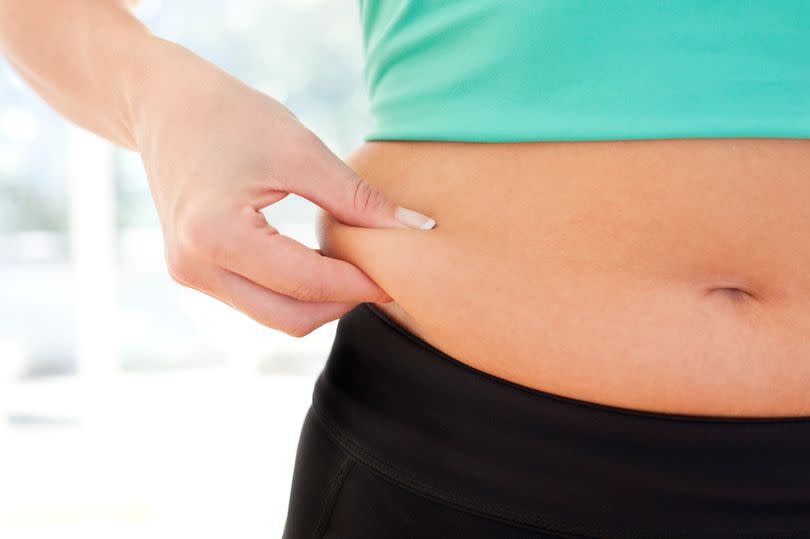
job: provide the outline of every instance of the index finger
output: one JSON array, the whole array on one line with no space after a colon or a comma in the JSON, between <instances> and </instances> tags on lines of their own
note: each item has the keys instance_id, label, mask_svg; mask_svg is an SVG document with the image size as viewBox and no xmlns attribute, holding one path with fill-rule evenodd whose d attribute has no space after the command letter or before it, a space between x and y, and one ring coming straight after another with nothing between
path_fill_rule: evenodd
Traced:
<instances>
[{"instance_id":1,"label":"index finger","mask_svg":"<svg viewBox=\"0 0 810 539\"><path fill-rule=\"evenodd\" d=\"M300 300L322 302L326 301L341 302L387 302L393 300L384 290L359 268L345 261L328 257L287 236L283 235L265 221L264 226L258 227L249 226L237 231L215 257L214 263L241 275L262 286Z\"/></svg>"}]
</instances>

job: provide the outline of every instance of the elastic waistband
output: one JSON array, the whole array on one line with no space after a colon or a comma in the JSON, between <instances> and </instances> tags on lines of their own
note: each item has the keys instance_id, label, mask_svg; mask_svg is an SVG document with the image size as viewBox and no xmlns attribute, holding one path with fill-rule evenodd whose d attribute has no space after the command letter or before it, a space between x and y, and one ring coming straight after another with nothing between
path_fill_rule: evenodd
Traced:
<instances>
[{"instance_id":1,"label":"elastic waistband","mask_svg":"<svg viewBox=\"0 0 810 539\"><path fill-rule=\"evenodd\" d=\"M575 537L646 538L716 537L810 537L810 417L724 417L659 413L604 405L531 389L478 371L447 355L397 324L371 303L362 303L340 318L329 358L314 388L313 409L336 441L355 458L398 485L462 509L520 526Z\"/></svg>"}]
</instances>

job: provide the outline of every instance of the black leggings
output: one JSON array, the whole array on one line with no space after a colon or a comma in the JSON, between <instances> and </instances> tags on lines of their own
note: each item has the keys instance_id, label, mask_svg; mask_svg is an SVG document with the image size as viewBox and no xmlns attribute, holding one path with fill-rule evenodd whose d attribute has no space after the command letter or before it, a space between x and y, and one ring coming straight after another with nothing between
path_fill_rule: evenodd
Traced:
<instances>
[{"instance_id":1,"label":"black leggings","mask_svg":"<svg viewBox=\"0 0 810 539\"><path fill-rule=\"evenodd\" d=\"M284 539L511 538L645 538L810 537L810 417L722 417L657 413L599 404L526 388L474 369L441 352L395 323L373 304L362 303L341 318L327 363L315 386L312 403L301 432Z\"/></svg>"}]
</instances>

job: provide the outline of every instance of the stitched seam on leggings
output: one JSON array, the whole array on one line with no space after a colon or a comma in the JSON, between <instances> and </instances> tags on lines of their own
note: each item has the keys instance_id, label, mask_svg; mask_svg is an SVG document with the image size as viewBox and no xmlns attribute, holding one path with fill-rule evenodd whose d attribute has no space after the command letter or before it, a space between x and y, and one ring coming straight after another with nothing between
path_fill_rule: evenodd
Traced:
<instances>
[{"instance_id":1,"label":"stitched seam on leggings","mask_svg":"<svg viewBox=\"0 0 810 539\"><path fill-rule=\"evenodd\" d=\"M596 403L590 403L567 398L563 395L557 395L545 392L539 392L529 387L521 385L474 368L449 355L406 331L379 313L368 303L360 303L395 331L431 354L437 354L459 367L478 376L486 378L497 383L528 394L535 398L551 399L572 405L589 409L595 409L603 412L620 414L660 421L678 421L727 424L773 424L810 423L810 415L795 417L724 417L710 418L680 414L671 414L663 412L646 412L642 410L635 410Z\"/></svg>"},{"instance_id":2,"label":"stitched seam on leggings","mask_svg":"<svg viewBox=\"0 0 810 539\"><path fill-rule=\"evenodd\" d=\"M329 491L324 501L320 519L315 532L316 539L322 539L331 520L332 514L341 490L346 478L353 467L355 462L351 456L346 456L340 467L330 483Z\"/></svg>"},{"instance_id":3,"label":"stitched seam on leggings","mask_svg":"<svg viewBox=\"0 0 810 539\"><path fill-rule=\"evenodd\" d=\"M517 512L509 508L470 500L454 494L437 489L391 466L367 451L341 432L313 402L312 409L327 432L345 451L370 468L400 486L441 502L453 505L461 509L474 512L485 517L502 521L512 525L520 525L536 530L573 535L582 539L602 539L608 535L594 536L590 533L611 534L615 532L598 527L587 528L579 524L554 518L560 527L553 524L538 523L549 518L541 515L529 515ZM667 537L658 532L651 535L628 535L624 532L623 539L661 539ZM616 535L608 536L618 539Z\"/></svg>"}]
</instances>

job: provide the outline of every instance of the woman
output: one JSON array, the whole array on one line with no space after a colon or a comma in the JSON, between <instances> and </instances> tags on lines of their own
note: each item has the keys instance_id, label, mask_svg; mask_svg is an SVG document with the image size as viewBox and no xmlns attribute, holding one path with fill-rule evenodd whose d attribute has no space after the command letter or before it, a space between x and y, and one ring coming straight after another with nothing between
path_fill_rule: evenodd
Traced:
<instances>
[{"instance_id":1,"label":"woman","mask_svg":"<svg viewBox=\"0 0 810 539\"><path fill-rule=\"evenodd\" d=\"M118 1L3 1L0 15L4 52L35 89L65 116L141 154L165 235L168 268L177 281L217 297L271 327L299 337L339 317L334 346L318 382L300 440L285 537L810 537L810 278L809 272L810 166L810 6L804 2L530 0L360 1L370 107L378 125L344 165L287 110L181 47L152 36ZM280 235L258 212L292 191L319 204L319 253Z\"/></svg>"}]
</instances>

